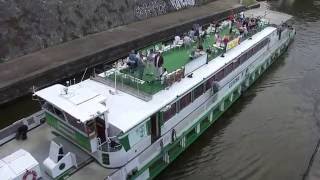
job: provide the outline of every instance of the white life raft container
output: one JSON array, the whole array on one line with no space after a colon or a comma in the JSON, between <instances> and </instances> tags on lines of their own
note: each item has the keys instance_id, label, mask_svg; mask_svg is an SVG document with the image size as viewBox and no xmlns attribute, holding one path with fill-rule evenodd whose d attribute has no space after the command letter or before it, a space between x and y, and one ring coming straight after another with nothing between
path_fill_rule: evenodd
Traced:
<instances>
[{"instance_id":1,"label":"white life raft container","mask_svg":"<svg viewBox=\"0 0 320 180\"><path fill-rule=\"evenodd\" d=\"M0 170L1 180L36 180L40 178L41 177L41 173L40 169L39 164L30 153L22 149L19 150L7 156L0 160Z\"/></svg>"}]
</instances>

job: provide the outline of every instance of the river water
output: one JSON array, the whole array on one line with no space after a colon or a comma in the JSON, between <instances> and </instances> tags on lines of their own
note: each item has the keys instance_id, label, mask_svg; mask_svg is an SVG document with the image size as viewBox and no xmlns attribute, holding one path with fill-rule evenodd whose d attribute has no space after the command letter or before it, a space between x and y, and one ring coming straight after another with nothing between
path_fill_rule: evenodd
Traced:
<instances>
[{"instance_id":1,"label":"river water","mask_svg":"<svg viewBox=\"0 0 320 180\"><path fill-rule=\"evenodd\" d=\"M294 15L295 27L297 31L296 38L288 50L229 110L173 163L157 179L179 179L190 180L195 179L204 180L208 179L227 180L245 180L249 179L256 180L264 179L271 180L301 180L306 172L310 160L319 138L320 108L320 1L306 0L294 0L290 1L275 1L269 2L270 8Z\"/></svg>"},{"instance_id":2,"label":"river water","mask_svg":"<svg viewBox=\"0 0 320 180\"><path fill-rule=\"evenodd\" d=\"M288 50L227 112L158 177L158 179L191 179L207 180L212 179L222 180L231 179L244 180L248 179L293 180L303 179L320 135L320 5L320 1L306 0L293 0L289 1L273 1L269 3L271 9L293 14L297 33L295 39ZM34 112L39 108L36 103L30 101L31 95L10 104L0 107L1 128L18 119Z\"/></svg>"}]
</instances>

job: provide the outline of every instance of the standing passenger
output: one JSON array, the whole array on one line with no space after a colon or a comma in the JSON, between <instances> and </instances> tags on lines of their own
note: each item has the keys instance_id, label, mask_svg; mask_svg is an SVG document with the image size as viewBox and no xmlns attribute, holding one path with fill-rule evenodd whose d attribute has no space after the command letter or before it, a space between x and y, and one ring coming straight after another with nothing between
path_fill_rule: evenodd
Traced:
<instances>
[{"instance_id":1,"label":"standing passenger","mask_svg":"<svg viewBox=\"0 0 320 180\"><path fill-rule=\"evenodd\" d=\"M159 78L163 71L162 68L164 67L162 67L164 62L163 59L162 55L159 51L155 57L154 65L155 65L157 72L157 78Z\"/></svg>"}]
</instances>

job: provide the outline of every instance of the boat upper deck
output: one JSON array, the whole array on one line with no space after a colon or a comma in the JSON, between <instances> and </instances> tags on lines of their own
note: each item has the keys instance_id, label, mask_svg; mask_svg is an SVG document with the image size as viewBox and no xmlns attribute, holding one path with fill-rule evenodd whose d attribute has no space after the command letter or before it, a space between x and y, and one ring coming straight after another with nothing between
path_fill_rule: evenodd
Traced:
<instances>
[{"instance_id":1,"label":"boat upper deck","mask_svg":"<svg viewBox=\"0 0 320 180\"><path fill-rule=\"evenodd\" d=\"M184 43L184 37L190 37L186 34L179 40L174 40L172 44L159 43L145 48L138 52L142 59L141 65L137 65L137 67L132 68L122 61L116 65L117 67L112 69L100 76L109 82L108 85L112 85L116 80L120 90L126 91L130 89L131 94L146 100L151 100L151 96L171 85L176 81L180 81L183 76L189 73L224 53L224 38L227 38L229 42L226 49L228 50L238 45L242 41L261 31L267 26L267 22L259 19L259 21L253 30L250 31L246 34L241 34L239 28L243 25L235 21L230 29L231 21L222 21L217 28L216 33L214 32L214 28L211 24L207 29L203 31L203 37L197 39L193 38L189 44ZM163 69L166 69L168 74L161 78L153 62L148 62L147 57L153 49L155 53L160 52L163 59ZM199 51L199 45L203 49ZM199 57L202 55L207 57ZM197 53L199 55L193 55Z\"/></svg>"}]
</instances>

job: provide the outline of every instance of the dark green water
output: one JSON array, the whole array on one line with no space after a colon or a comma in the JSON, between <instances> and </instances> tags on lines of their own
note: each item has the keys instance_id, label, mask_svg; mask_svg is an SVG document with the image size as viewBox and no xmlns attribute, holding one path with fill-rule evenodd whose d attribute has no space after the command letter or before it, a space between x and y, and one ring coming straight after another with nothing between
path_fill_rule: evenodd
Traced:
<instances>
[{"instance_id":1,"label":"dark green water","mask_svg":"<svg viewBox=\"0 0 320 180\"><path fill-rule=\"evenodd\" d=\"M1 129L11 124L15 121L33 114L33 113L37 112L40 108L39 104L35 101L32 101L32 96L30 95L23 97L16 100L12 102L4 104L0 106L0 129Z\"/></svg>"},{"instance_id":2,"label":"dark green water","mask_svg":"<svg viewBox=\"0 0 320 180\"><path fill-rule=\"evenodd\" d=\"M297 32L296 38L288 50L223 116L210 128L197 141L160 175L157 179L193 179L244 180L249 179L258 180L262 179L273 180L301 180L306 171L311 157L320 135L320 24L320 1L306 0L293 0L289 1L275 1L269 2L270 8L276 10L288 13L293 15ZM30 114L39 108L36 102L30 101L31 95L6 105L0 107L0 128L4 127L18 119Z\"/></svg>"}]
</instances>

